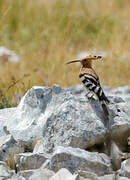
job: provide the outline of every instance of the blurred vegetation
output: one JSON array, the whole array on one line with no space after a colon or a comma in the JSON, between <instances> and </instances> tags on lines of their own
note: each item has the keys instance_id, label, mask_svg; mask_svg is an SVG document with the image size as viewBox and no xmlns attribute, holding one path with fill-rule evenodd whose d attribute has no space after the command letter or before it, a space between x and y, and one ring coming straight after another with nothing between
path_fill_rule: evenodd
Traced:
<instances>
[{"instance_id":1,"label":"blurred vegetation","mask_svg":"<svg viewBox=\"0 0 130 180\"><path fill-rule=\"evenodd\" d=\"M79 66L71 65L66 67L65 63L69 60L75 59L80 52L94 50L107 52L107 56L102 63L98 62L94 62L94 67L99 75L103 85L116 86L130 85L130 34L129 36L130 28L130 4L129 0L111 0L107 1L101 0L52 0L54 1L39 0L35 1L31 0L0 0L0 46L4 46L16 52L20 57L20 61L18 64L9 62L4 64L0 63L0 88L4 97L13 103L18 103L19 97L23 96L28 89L35 85L47 85L49 86L55 83L65 87L71 86L80 83L78 76Z\"/></svg>"}]
</instances>

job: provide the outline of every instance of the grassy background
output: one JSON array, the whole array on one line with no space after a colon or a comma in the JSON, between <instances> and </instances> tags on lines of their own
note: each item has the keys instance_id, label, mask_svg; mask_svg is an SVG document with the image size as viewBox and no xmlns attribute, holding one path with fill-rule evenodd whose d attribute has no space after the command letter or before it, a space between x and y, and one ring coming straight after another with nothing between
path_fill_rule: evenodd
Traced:
<instances>
[{"instance_id":1,"label":"grassy background","mask_svg":"<svg viewBox=\"0 0 130 180\"><path fill-rule=\"evenodd\" d=\"M18 101L16 95L23 96L28 89L35 85L47 85L49 86L56 83L64 87L75 85L80 83L78 76L79 66L71 65L66 67L65 62L76 58L79 53L83 51L89 51L94 50L107 52L107 56L102 63L98 61L94 63L94 68L100 77L102 85L117 86L130 85L130 4L129 0L111 0L107 1L101 0L47 0L0 0L0 46L4 46L16 52L20 57L20 62L16 64L9 62L4 64L0 63L0 82L1 96L14 103Z\"/></svg>"}]
</instances>

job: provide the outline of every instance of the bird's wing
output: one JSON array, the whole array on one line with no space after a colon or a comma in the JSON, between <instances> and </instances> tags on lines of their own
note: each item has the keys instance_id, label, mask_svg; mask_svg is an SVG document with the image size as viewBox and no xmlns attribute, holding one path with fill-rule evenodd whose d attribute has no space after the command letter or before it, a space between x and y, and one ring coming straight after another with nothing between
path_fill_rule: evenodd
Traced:
<instances>
[{"instance_id":1,"label":"bird's wing","mask_svg":"<svg viewBox=\"0 0 130 180\"><path fill-rule=\"evenodd\" d=\"M89 98L93 97L94 99L98 99L96 98L97 96L99 100L103 101L103 100L107 101L107 99L104 93L100 84L99 79L98 77L94 77L94 76L90 74L84 73L85 74L81 74L79 75L80 79L86 88L88 92L88 96Z\"/></svg>"}]
</instances>

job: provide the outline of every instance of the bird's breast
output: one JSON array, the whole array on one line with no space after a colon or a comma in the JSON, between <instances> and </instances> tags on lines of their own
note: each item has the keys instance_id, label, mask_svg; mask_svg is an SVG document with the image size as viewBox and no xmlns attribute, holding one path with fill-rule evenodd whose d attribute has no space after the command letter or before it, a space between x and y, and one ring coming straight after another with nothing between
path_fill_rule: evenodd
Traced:
<instances>
[{"instance_id":1,"label":"bird's breast","mask_svg":"<svg viewBox=\"0 0 130 180\"><path fill-rule=\"evenodd\" d=\"M80 71L79 76L83 74L89 74L93 76L97 79L99 79L98 76L95 71L91 68L81 68Z\"/></svg>"}]
</instances>

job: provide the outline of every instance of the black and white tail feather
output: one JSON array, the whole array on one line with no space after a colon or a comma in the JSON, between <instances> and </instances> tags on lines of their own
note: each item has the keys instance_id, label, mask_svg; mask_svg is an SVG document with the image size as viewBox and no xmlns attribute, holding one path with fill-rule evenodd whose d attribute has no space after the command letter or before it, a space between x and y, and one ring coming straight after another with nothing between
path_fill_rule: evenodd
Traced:
<instances>
[{"instance_id":1,"label":"black and white tail feather","mask_svg":"<svg viewBox=\"0 0 130 180\"><path fill-rule=\"evenodd\" d=\"M79 77L81 81L85 87L87 91L86 97L87 95L88 99L92 99L92 98L96 100L98 99L101 102L103 110L106 116L107 115L108 117L109 113L108 110L107 105L109 102L109 101L105 95L100 84L99 79L99 78L94 76L90 74L84 73L85 74L80 74Z\"/></svg>"}]
</instances>

